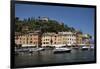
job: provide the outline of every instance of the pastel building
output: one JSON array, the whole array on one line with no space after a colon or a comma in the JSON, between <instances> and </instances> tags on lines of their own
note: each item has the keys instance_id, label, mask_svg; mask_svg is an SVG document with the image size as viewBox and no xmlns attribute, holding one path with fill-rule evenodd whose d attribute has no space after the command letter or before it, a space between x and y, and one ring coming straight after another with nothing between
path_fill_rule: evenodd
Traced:
<instances>
[{"instance_id":1,"label":"pastel building","mask_svg":"<svg viewBox=\"0 0 100 69\"><path fill-rule=\"evenodd\" d=\"M83 36L82 43L86 45L89 45L91 42L90 43L91 39L92 38L89 38L88 34L84 34Z\"/></svg>"},{"instance_id":2,"label":"pastel building","mask_svg":"<svg viewBox=\"0 0 100 69\"><path fill-rule=\"evenodd\" d=\"M83 45L83 34L79 33L76 33L76 44L79 45Z\"/></svg>"},{"instance_id":3,"label":"pastel building","mask_svg":"<svg viewBox=\"0 0 100 69\"><path fill-rule=\"evenodd\" d=\"M59 32L57 33L44 33L42 36L42 40L41 38L42 42L42 46L64 46L68 45L68 46L76 44L76 34L71 32Z\"/></svg>"},{"instance_id":4,"label":"pastel building","mask_svg":"<svg viewBox=\"0 0 100 69\"><path fill-rule=\"evenodd\" d=\"M53 32L49 32L41 34L36 32L32 32L32 33L23 34L19 33L15 33L15 42L18 46L20 44L23 46L21 47L32 46L43 46L41 47L48 46L53 46L57 47L61 46L65 46L80 45L89 44L89 38L87 38L89 36L85 35L81 34L82 33L70 32L59 32L57 33ZM83 38L84 36L85 38Z\"/></svg>"},{"instance_id":5,"label":"pastel building","mask_svg":"<svg viewBox=\"0 0 100 69\"><path fill-rule=\"evenodd\" d=\"M29 33L27 34L19 34L15 36L15 44L19 45L20 43L23 47L28 46L39 46L41 43L41 39L39 34L37 33Z\"/></svg>"},{"instance_id":6,"label":"pastel building","mask_svg":"<svg viewBox=\"0 0 100 69\"><path fill-rule=\"evenodd\" d=\"M42 46L51 46L53 42L52 38L54 34L55 36L55 33L54 33L43 33L41 40L42 44Z\"/></svg>"},{"instance_id":7,"label":"pastel building","mask_svg":"<svg viewBox=\"0 0 100 69\"><path fill-rule=\"evenodd\" d=\"M62 35L62 40L63 44L65 44L69 46L71 45L75 45L76 43L76 33L70 32L58 32L58 34Z\"/></svg>"}]
</instances>

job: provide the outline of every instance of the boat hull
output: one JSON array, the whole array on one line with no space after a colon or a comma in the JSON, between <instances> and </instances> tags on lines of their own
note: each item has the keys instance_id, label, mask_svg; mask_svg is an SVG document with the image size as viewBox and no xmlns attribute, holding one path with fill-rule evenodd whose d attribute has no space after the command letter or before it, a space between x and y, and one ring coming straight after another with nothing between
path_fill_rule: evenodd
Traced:
<instances>
[{"instance_id":1,"label":"boat hull","mask_svg":"<svg viewBox=\"0 0 100 69\"><path fill-rule=\"evenodd\" d=\"M61 53L70 53L71 51L72 50L68 50L66 51L54 51L54 54Z\"/></svg>"},{"instance_id":2,"label":"boat hull","mask_svg":"<svg viewBox=\"0 0 100 69\"><path fill-rule=\"evenodd\" d=\"M83 48L80 50L89 50L89 48Z\"/></svg>"}]
</instances>

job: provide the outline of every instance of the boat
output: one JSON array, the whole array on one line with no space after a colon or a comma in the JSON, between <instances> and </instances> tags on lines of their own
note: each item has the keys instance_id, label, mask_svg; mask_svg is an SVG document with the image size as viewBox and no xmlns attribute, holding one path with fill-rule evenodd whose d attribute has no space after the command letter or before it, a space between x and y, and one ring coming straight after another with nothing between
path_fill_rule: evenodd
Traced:
<instances>
[{"instance_id":1,"label":"boat","mask_svg":"<svg viewBox=\"0 0 100 69\"><path fill-rule=\"evenodd\" d=\"M44 51L46 49L42 48L37 48L37 51Z\"/></svg>"},{"instance_id":2,"label":"boat","mask_svg":"<svg viewBox=\"0 0 100 69\"><path fill-rule=\"evenodd\" d=\"M84 46L80 49L85 50L89 50L91 48L88 46Z\"/></svg>"},{"instance_id":3,"label":"boat","mask_svg":"<svg viewBox=\"0 0 100 69\"><path fill-rule=\"evenodd\" d=\"M90 49L93 50L94 50L94 46L90 46Z\"/></svg>"},{"instance_id":4,"label":"boat","mask_svg":"<svg viewBox=\"0 0 100 69\"><path fill-rule=\"evenodd\" d=\"M38 51L44 51L46 49L42 48L33 48L28 51L31 51L35 52Z\"/></svg>"},{"instance_id":5,"label":"boat","mask_svg":"<svg viewBox=\"0 0 100 69\"><path fill-rule=\"evenodd\" d=\"M71 49L67 48L55 48L53 51L53 53L70 53L71 51Z\"/></svg>"}]
</instances>

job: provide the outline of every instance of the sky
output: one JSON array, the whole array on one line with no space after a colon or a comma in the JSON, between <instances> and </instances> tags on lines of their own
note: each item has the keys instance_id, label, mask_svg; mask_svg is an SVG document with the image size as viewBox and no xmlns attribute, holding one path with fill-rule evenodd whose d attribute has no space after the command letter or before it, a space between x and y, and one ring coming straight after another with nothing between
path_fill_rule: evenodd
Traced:
<instances>
[{"instance_id":1,"label":"sky","mask_svg":"<svg viewBox=\"0 0 100 69\"><path fill-rule=\"evenodd\" d=\"M43 17L49 17L51 19L56 20L60 22L62 22L70 27L74 27L75 29L80 30L85 34L89 34L92 35L93 39L94 37L94 21L95 23L94 18L95 10L94 8L90 8L76 7L71 7L65 6L67 7L62 6L64 7L60 6L53 6L47 5L49 6L45 5L47 6L43 5L37 5L21 4L16 4L15 7L15 16L20 18L21 19L27 18L30 17L34 17L36 18L40 16Z\"/></svg>"}]
</instances>

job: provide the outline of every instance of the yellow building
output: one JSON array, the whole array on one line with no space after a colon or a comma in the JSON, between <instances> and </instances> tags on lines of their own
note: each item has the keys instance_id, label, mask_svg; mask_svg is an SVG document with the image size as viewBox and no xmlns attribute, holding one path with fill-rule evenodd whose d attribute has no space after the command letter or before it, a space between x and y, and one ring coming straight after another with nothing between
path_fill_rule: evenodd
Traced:
<instances>
[{"instance_id":1,"label":"yellow building","mask_svg":"<svg viewBox=\"0 0 100 69\"><path fill-rule=\"evenodd\" d=\"M51 32L53 33L44 33L42 36L42 40L41 38L42 42L42 46L57 46L55 47L59 46L63 46L70 45L68 46L76 44L76 34L71 32L61 32L55 33Z\"/></svg>"},{"instance_id":2,"label":"yellow building","mask_svg":"<svg viewBox=\"0 0 100 69\"><path fill-rule=\"evenodd\" d=\"M55 33L54 33L43 33L41 40L42 44L42 46L51 46L53 42L52 38L54 34L55 36Z\"/></svg>"},{"instance_id":3,"label":"yellow building","mask_svg":"<svg viewBox=\"0 0 100 69\"><path fill-rule=\"evenodd\" d=\"M42 36L42 40L41 38L42 42L42 46L53 46L57 47L58 46L63 45L64 41L63 43L63 35L62 35L55 33L51 32L53 33L44 33Z\"/></svg>"},{"instance_id":4,"label":"yellow building","mask_svg":"<svg viewBox=\"0 0 100 69\"><path fill-rule=\"evenodd\" d=\"M76 44L78 45L82 45L83 43L82 39L83 41L83 34L79 33L77 33L76 36Z\"/></svg>"},{"instance_id":5,"label":"yellow building","mask_svg":"<svg viewBox=\"0 0 100 69\"><path fill-rule=\"evenodd\" d=\"M68 45L69 46L77 44L76 43L76 33L70 32L59 32L58 34L62 35L62 43Z\"/></svg>"}]
</instances>

